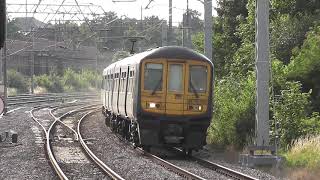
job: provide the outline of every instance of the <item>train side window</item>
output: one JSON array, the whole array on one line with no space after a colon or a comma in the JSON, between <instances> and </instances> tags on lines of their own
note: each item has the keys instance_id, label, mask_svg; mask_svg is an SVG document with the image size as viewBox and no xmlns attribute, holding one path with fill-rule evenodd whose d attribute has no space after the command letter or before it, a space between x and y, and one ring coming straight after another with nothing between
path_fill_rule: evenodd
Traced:
<instances>
[{"instance_id":1,"label":"train side window","mask_svg":"<svg viewBox=\"0 0 320 180\"><path fill-rule=\"evenodd\" d=\"M104 87L105 79L102 79L101 85L101 89L105 88Z\"/></svg>"},{"instance_id":2,"label":"train side window","mask_svg":"<svg viewBox=\"0 0 320 180\"><path fill-rule=\"evenodd\" d=\"M126 76L126 72L123 72L123 76L122 85L122 92L125 92L125 82Z\"/></svg>"},{"instance_id":3,"label":"train side window","mask_svg":"<svg viewBox=\"0 0 320 180\"><path fill-rule=\"evenodd\" d=\"M133 92L134 84L134 72L136 71L132 70L132 74L131 83L131 92Z\"/></svg>"},{"instance_id":4,"label":"train side window","mask_svg":"<svg viewBox=\"0 0 320 180\"><path fill-rule=\"evenodd\" d=\"M107 81L106 79L107 85L107 91L111 90L110 89L110 75L107 75Z\"/></svg>"},{"instance_id":5,"label":"train side window","mask_svg":"<svg viewBox=\"0 0 320 180\"><path fill-rule=\"evenodd\" d=\"M104 76L103 80L103 84L100 86L105 90L107 90L107 76L108 75Z\"/></svg>"},{"instance_id":6,"label":"train side window","mask_svg":"<svg viewBox=\"0 0 320 180\"><path fill-rule=\"evenodd\" d=\"M118 81L121 79L120 75L122 74L118 73L117 74L117 89L116 89L119 93L120 87L120 82L122 81Z\"/></svg>"},{"instance_id":7,"label":"train side window","mask_svg":"<svg viewBox=\"0 0 320 180\"><path fill-rule=\"evenodd\" d=\"M110 79L109 80L109 91L113 90L112 89L112 75L109 75Z\"/></svg>"},{"instance_id":8,"label":"train side window","mask_svg":"<svg viewBox=\"0 0 320 180\"><path fill-rule=\"evenodd\" d=\"M107 75L107 81L106 79L107 87L108 92L110 88L110 75Z\"/></svg>"},{"instance_id":9,"label":"train side window","mask_svg":"<svg viewBox=\"0 0 320 180\"><path fill-rule=\"evenodd\" d=\"M105 78L105 90L107 90L108 92L109 84L109 75L106 75Z\"/></svg>"},{"instance_id":10,"label":"train side window","mask_svg":"<svg viewBox=\"0 0 320 180\"><path fill-rule=\"evenodd\" d=\"M118 81L119 73L116 73L115 82L115 91L118 91Z\"/></svg>"},{"instance_id":11,"label":"train side window","mask_svg":"<svg viewBox=\"0 0 320 180\"><path fill-rule=\"evenodd\" d=\"M122 72L121 85L120 89L121 87L121 92L123 92L123 88L124 80L124 72Z\"/></svg>"}]
</instances>

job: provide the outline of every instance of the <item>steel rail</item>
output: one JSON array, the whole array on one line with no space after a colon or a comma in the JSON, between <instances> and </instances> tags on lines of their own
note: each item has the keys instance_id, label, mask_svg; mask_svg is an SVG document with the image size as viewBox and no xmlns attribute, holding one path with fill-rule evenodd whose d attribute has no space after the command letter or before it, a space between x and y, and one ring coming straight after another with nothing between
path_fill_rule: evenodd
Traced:
<instances>
[{"instance_id":1,"label":"steel rail","mask_svg":"<svg viewBox=\"0 0 320 180\"><path fill-rule=\"evenodd\" d=\"M192 156L193 159L199 163L199 164L209 168L219 173L231 178L238 180L258 180L258 179L248 175L234 170L216 163L214 163L204 159L198 158Z\"/></svg>"},{"instance_id":2,"label":"steel rail","mask_svg":"<svg viewBox=\"0 0 320 180\"><path fill-rule=\"evenodd\" d=\"M38 123L41 127L42 128L44 133L45 133L46 142L45 147L46 147L45 150L48 156L49 160L53 167L56 173L59 177L60 179L64 180L68 180L68 179L64 173L61 169L54 157L54 156L51 150L50 143L50 133L49 133L51 129L57 120L55 119L53 123L50 126L48 130L40 123L40 119L35 117L34 115L34 111L37 110L47 107L48 106L42 106L34 108L33 108L30 112L32 119ZM57 108L56 106L55 109Z\"/></svg>"},{"instance_id":3,"label":"steel rail","mask_svg":"<svg viewBox=\"0 0 320 180\"><path fill-rule=\"evenodd\" d=\"M56 101L62 99L69 99L73 98L78 99L82 99L94 97L98 96L93 94L91 95L87 95L82 94L78 95L65 95L59 96L55 95L45 96L36 97L38 96L33 96L18 98L14 98L9 100L8 106L19 105L34 103L43 102L49 102ZM21 102L22 101L24 102Z\"/></svg>"},{"instance_id":4,"label":"steel rail","mask_svg":"<svg viewBox=\"0 0 320 180\"><path fill-rule=\"evenodd\" d=\"M93 110L95 111L91 111L82 116L80 120L78 122L77 130L80 143L87 154L109 177L115 180L124 180L124 178L123 178L109 167L104 163L96 156L95 155L86 144L82 137L80 129L80 127L82 120L86 118L88 116L99 110Z\"/></svg>"},{"instance_id":5,"label":"steel rail","mask_svg":"<svg viewBox=\"0 0 320 180\"><path fill-rule=\"evenodd\" d=\"M85 110L89 109L87 108L93 108L91 107L95 105L88 105L90 106L86 106L82 107L69 111L65 113L59 117L54 116L53 113L54 110L49 111L51 116L52 114L55 119L54 121L49 128L46 134L46 148L50 162L54 168L57 174L61 180L68 180L67 176L65 174L62 170L54 156L54 155L51 149L50 138L50 133L53 128L59 120L68 116L74 113L79 112Z\"/></svg>"},{"instance_id":6,"label":"steel rail","mask_svg":"<svg viewBox=\"0 0 320 180\"><path fill-rule=\"evenodd\" d=\"M205 180L205 178L203 178L190 172L179 167L169 162L164 160L161 158L157 156L152 154L145 151L140 148L137 148L137 150L143 153L147 156L154 160L162 166L163 166L168 169L176 173L180 176L187 179L198 180Z\"/></svg>"},{"instance_id":7,"label":"steel rail","mask_svg":"<svg viewBox=\"0 0 320 180\"><path fill-rule=\"evenodd\" d=\"M232 169L216 163L200 158L194 156L190 156L190 158L199 164L210 169L226 176L236 180L259 180L256 178L243 173L236 171ZM174 150L180 152L178 153L183 153L183 151L182 150L177 148L173 148Z\"/></svg>"},{"instance_id":8,"label":"steel rail","mask_svg":"<svg viewBox=\"0 0 320 180\"><path fill-rule=\"evenodd\" d=\"M11 98L7 99L12 102L13 101L18 101L37 99L42 99L57 98L66 98L81 97L79 96L84 97L89 97L98 96L96 95L74 95L70 96L35 96L23 97Z\"/></svg>"},{"instance_id":9,"label":"steel rail","mask_svg":"<svg viewBox=\"0 0 320 180\"><path fill-rule=\"evenodd\" d=\"M42 96L57 95L72 95L87 94L96 94L100 92L92 92L94 93L88 92L72 92L70 93L50 93L34 94L23 94L13 95L9 95L8 98L23 97Z\"/></svg>"},{"instance_id":10,"label":"steel rail","mask_svg":"<svg viewBox=\"0 0 320 180\"><path fill-rule=\"evenodd\" d=\"M8 100L13 101L19 101L24 100L35 99L52 98L66 98L79 97L81 96L86 97L97 96L97 94L78 94L74 95L42 95L36 96L38 95L26 96L21 96L13 97L9 97Z\"/></svg>"},{"instance_id":11,"label":"steel rail","mask_svg":"<svg viewBox=\"0 0 320 180\"><path fill-rule=\"evenodd\" d=\"M43 106L42 108L41 106L39 107L34 108L30 111L31 117L36 123L37 121L37 123L42 129L45 134L46 134L47 131L45 127L40 123L40 119L35 117L34 115L34 111L41 109L45 107L46 107L48 106Z\"/></svg>"},{"instance_id":12,"label":"steel rail","mask_svg":"<svg viewBox=\"0 0 320 180\"><path fill-rule=\"evenodd\" d=\"M51 130L54 126L57 121L57 119L56 118L54 122L53 122L49 128L47 133L46 134L46 149L50 162L54 168L55 170L55 171L61 180L68 180L67 176L65 174L62 170L55 158L51 149L50 138L50 132Z\"/></svg>"}]
</instances>

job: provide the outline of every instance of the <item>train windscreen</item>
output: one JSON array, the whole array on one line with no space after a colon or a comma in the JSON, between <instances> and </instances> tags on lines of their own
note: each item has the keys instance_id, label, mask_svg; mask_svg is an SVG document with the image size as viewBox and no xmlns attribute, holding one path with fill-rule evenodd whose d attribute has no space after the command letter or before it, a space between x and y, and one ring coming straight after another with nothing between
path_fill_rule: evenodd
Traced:
<instances>
[{"instance_id":1,"label":"train windscreen","mask_svg":"<svg viewBox=\"0 0 320 180\"><path fill-rule=\"evenodd\" d=\"M205 66L197 65L194 65L190 66L189 86L189 92L195 92L196 90L196 93L205 93L207 88L207 67Z\"/></svg>"},{"instance_id":2,"label":"train windscreen","mask_svg":"<svg viewBox=\"0 0 320 180\"><path fill-rule=\"evenodd\" d=\"M163 70L163 66L162 64L148 63L145 65L144 78L144 90L161 91L162 89L162 80Z\"/></svg>"}]
</instances>

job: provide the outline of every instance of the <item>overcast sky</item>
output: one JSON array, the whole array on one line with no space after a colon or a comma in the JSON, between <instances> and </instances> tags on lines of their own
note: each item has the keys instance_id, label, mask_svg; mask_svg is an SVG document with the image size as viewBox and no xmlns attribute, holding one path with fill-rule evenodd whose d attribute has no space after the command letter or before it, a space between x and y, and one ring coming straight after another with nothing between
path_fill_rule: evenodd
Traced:
<instances>
[{"instance_id":1,"label":"overcast sky","mask_svg":"<svg viewBox=\"0 0 320 180\"><path fill-rule=\"evenodd\" d=\"M79 4L85 4L92 3L97 5L101 5L105 11L112 11L116 12L119 16L124 15L128 16L128 17L140 19L141 11L141 5L143 8L143 17L148 16L154 15L158 16L162 19L168 20L169 14L168 10L168 6L169 0L154 0L150 4L148 9L144 9L148 4L150 0L137 0L134 2L112 2L112 0L77 0ZM177 23L182 21L182 15L185 10L187 6L187 0L172 0L173 4L173 22L175 26ZM202 3L197 0L189 0L189 8L197 11L201 13L201 17L203 20L203 10L204 8ZM75 4L75 0L45 0L40 0L41 4L60 4L64 1L64 4ZM25 4L26 2L35 4L39 3L39 0L7 0L7 3L12 4L22 3ZM7 11L14 12L20 12L25 11L25 6L10 6ZM35 14L34 17L40 20L44 20L46 15L42 14ZM16 17L21 16L24 18L25 14L14 14L10 13L8 17ZM216 15L214 8L216 6L216 2L217 1L213 0L213 14ZM46 18L48 19L59 18L59 15L54 17ZM31 13L27 16L33 16ZM38 11L45 10L43 9L39 9ZM124 1L122 0L116 0L119 1Z\"/></svg>"}]
</instances>

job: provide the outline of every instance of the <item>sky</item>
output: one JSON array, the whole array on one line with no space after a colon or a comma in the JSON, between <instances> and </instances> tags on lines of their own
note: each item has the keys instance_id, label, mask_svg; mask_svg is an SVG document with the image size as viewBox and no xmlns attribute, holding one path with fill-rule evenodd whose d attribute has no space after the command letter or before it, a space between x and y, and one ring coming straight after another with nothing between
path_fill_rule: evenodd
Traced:
<instances>
[{"instance_id":1,"label":"sky","mask_svg":"<svg viewBox=\"0 0 320 180\"><path fill-rule=\"evenodd\" d=\"M149 0L136 0L133 2L112 2L115 1L126 1L124 0L77 0L78 4L87 4L91 3L96 5L100 5L105 11L112 11L117 12L118 16L125 15L132 18L140 19L141 13L141 6L142 8L142 13L143 17L153 15L158 16L162 19L168 20L169 16L169 12L168 8L169 0L154 0L150 3L149 8L145 9L149 2ZM172 0L173 4L173 25L177 25L178 23L182 21L182 14L186 11L187 5L187 0ZM40 2L42 5L47 4L53 4L60 5L64 1L64 4L75 4L76 0L19 0L7 0L7 4L15 4L19 3L24 4L27 2L29 4L37 4ZM13 18L21 16L25 17L24 13L17 14L13 14L13 12L25 12L25 5L17 6L9 5L8 7L9 17ZM201 13L201 19L203 19L203 12L204 7L202 3L197 0L189 0L189 9L196 10ZM62 19L61 15L50 16L46 18L46 15L42 14L30 14L29 12L28 16L37 18L38 20L47 21L53 19ZM217 15L214 9L216 6L216 2L217 1L213 0L213 15ZM38 11L48 11L48 9L44 10L45 6L39 6ZM28 6L29 10L27 11L34 11L30 9L33 6ZM53 9L59 6L51 8L51 11L56 11ZM97 14L98 13L103 11L96 10ZM125 0L128 1L133 1L135 0ZM77 19L82 18L81 16Z\"/></svg>"}]
</instances>

